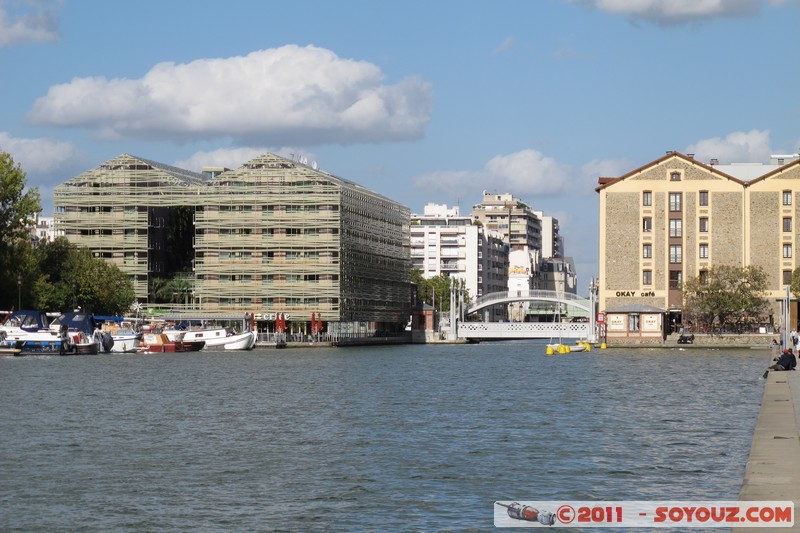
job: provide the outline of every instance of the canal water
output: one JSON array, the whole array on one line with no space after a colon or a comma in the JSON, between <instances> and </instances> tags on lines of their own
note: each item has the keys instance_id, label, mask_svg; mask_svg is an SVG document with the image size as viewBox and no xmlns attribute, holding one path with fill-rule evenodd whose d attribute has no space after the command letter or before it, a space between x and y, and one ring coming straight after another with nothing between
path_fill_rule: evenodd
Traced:
<instances>
[{"instance_id":1,"label":"canal water","mask_svg":"<svg viewBox=\"0 0 800 533\"><path fill-rule=\"evenodd\" d=\"M282 531L483 531L492 530L495 500L737 500L763 390L762 374L769 361L768 351L739 349L612 349L548 356L542 343L509 342L453 345L257 350L253 352L0 358L0 530L5 532Z\"/></svg>"}]
</instances>

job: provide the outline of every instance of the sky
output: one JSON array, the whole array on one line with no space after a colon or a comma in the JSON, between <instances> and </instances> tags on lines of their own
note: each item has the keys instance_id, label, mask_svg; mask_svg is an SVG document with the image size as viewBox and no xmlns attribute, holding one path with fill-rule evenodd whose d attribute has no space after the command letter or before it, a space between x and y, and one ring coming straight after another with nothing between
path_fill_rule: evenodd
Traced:
<instances>
[{"instance_id":1,"label":"sky","mask_svg":"<svg viewBox=\"0 0 800 533\"><path fill-rule=\"evenodd\" d=\"M558 219L567 255L575 258L581 295L598 271L598 177L618 177L676 149L706 163L768 163L770 154L800 151L800 0L309 0L277 1L143 0L116 3L105 0L0 0L0 150L9 152L26 173L28 186L40 189L44 216L52 216L52 187L124 153L199 172L204 165L236 168L265 151L317 163L320 169L361 184L422 214L427 202L457 207L467 215L485 192L513 194L538 211Z\"/></svg>"}]
</instances>

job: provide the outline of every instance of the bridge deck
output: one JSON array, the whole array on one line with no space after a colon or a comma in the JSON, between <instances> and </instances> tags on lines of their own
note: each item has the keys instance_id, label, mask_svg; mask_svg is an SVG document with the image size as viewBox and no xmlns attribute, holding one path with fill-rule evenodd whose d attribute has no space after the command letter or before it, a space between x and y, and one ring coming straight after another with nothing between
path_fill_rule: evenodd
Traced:
<instances>
[{"instance_id":1,"label":"bridge deck","mask_svg":"<svg viewBox=\"0 0 800 533\"><path fill-rule=\"evenodd\" d=\"M505 322L501 323L489 322L458 322L457 338L466 339L556 339L560 338L573 339L582 339L589 338L590 323L547 323L525 322Z\"/></svg>"}]
</instances>

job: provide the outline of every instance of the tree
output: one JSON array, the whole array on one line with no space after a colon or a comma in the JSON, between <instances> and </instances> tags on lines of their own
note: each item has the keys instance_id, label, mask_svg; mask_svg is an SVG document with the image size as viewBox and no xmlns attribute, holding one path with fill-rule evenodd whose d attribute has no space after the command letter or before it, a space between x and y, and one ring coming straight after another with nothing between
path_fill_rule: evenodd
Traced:
<instances>
[{"instance_id":1,"label":"tree","mask_svg":"<svg viewBox=\"0 0 800 533\"><path fill-rule=\"evenodd\" d=\"M179 273L170 278L165 278L157 277L151 278L150 289L150 300L155 303L188 303L189 296L194 288L194 284L190 275L186 273Z\"/></svg>"},{"instance_id":2,"label":"tree","mask_svg":"<svg viewBox=\"0 0 800 533\"><path fill-rule=\"evenodd\" d=\"M27 296L33 281L32 265L26 260L31 257L30 235L28 233L29 224L41 210L38 188L26 189L26 175L17 163L15 164L10 154L0 151L0 307L7 308L17 305L17 296L20 289ZM18 279L23 284L18 287Z\"/></svg>"},{"instance_id":3,"label":"tree","mask_svg":"<svg viewBox=\"0 0 800 533\"><path fill-rule=\"evenodd\" d=\"M418 301L435 307L440 312L448 312L450 309L450 294L452 278L444 274L441 274L428 279L424 278L420 270L416 269L412 269L411 274L411 282L417 285L417 289ZM469 307L470 297L468 291L465 291L464 297L465 305Z\"/></svg>"},{"instance_id":4,"label":"tree","mask_svg":"<svg viewBox=\"0 0 800 533\"><path fill-rule=\"evenodd\" d=\"M38 263L41 273L34 285L33 291L38 308L52 310L70 309L77 305L95 314L122 314L126 312L135 298L132 281L119 268L99 258L95 258L89 250L70 243L66 238L60 237L51 242L45 242L37 249Z\"/></svg>"},{"instance_id":5,"label":"tree","mask_svg":"<svg viewBox=\"0 0 800 533\"><path fill-rule=\"evenodd\" d=\"M760 316L768 312L769 303L766 299L767 281L766 274L761 267L755 266L740 267L728 265L717 265L702 275L688 281L683 285L684 317L695 322L702 322L710 326L724 329L731 327L738 329L750 323L757 322Z\"/></svg>"},{"instance_id":6,"label":"tree","mask_svg":"<svg viewBox=\"0 0 800 533\"><path fill-rule=\"evenodd\" d=\"M800 299L800 266L792 272L790 283L790 291L792 295L796 298Z\"/></svg>"}]
</instances>

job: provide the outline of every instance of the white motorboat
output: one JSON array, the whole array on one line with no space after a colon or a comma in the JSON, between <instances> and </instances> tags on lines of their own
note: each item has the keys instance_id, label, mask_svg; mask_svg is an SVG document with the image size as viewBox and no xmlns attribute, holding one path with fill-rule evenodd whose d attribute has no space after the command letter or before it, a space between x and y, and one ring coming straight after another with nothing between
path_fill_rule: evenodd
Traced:
<instances>
[{"instance_id":1,"label":"white motorboat","mask_svg":"<svg viewBox=\"0 0 800 533\"><path fill-rule=\"evenodd\" d=\"M186 342L205 341L205 349L214 350L222 349L229 350L249 350L255 347L257 337L255 332L251 331L247 331L237 334L232 328L216 328L212 329L188 330L164 330L164 333L172 340L177 339L179 335L183 334L182 340Z\"/></svg>"},{"instance_id":2,"label":"white motorboat","mask_svg":"<svg viewBox=\"0 0 800 533\"><path fill-rule=\"evenodd\" d=\"M114 343L110 352L127 353L137 352L142 340L142 333L138 333L127 327L119 327L116 331L111 333Z\"/></svg>"},{"instance_id":3,"label":"white motorboat","mask_svg":"<svg viewBox=\"0 0 800 533\"><path fill-rule=\"evenodd\" d=\"M27 310L12 311L0 327L0 347L13 353L56 354L61 353L62 337L57 330L53 331L48 328L50 321L44 312Z\"/></svg>"},{"instance_id":4,"label":"white motorboat","mask_svg":"<svg viewBox=\"0 0 800 533\"><path fill-rule=\"evenodd\" d=\"M240 334L227 337L228 342L222 345L225 350L250 350L255 347L257 339L257 334L253 331L247 331Z\"/></svg>"}]
</instances>

